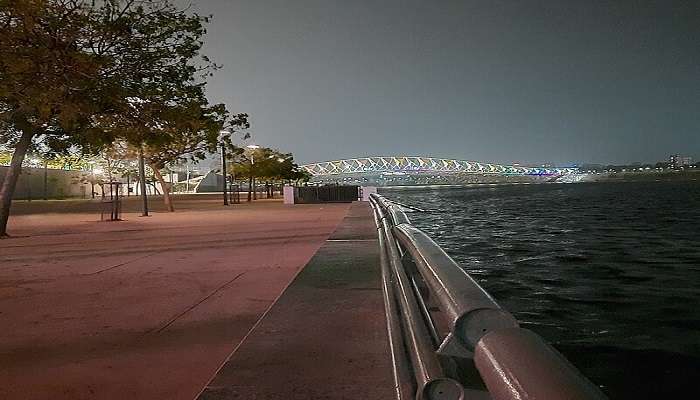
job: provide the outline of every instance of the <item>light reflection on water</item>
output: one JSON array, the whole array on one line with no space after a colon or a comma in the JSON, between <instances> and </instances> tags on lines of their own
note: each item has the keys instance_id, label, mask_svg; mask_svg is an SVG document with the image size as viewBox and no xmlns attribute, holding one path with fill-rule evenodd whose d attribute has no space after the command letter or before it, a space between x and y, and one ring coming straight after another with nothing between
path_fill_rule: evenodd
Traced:
<instances>
[{"instance_id":1,"label":"light reflection on water","mask_svg":"<svg viewBox=\"0 0 700 400\"><path fill-rule=\"evenodd\" d=\"M432 211L427 213L408 213L410 220L431 236L481 284L505 308L514 314L524 327L534 330L552 343L613 398L663 398L678 396L700 379L700 224L700 185L696 182L646 182L642 183L604 183L533 185L475 186L458 188L402 189L385 189L380 192L391 199Z\"/></svg>"}]
</instances>

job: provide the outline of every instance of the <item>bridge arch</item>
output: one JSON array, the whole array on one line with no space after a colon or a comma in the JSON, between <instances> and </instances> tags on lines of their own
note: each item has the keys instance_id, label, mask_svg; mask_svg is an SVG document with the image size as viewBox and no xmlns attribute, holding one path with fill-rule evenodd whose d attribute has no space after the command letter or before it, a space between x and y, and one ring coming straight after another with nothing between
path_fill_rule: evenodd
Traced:
<instances>
[{"instance_id":1,"label":"bridge arch","mask_svg":"<svg viewBox=\"0 0 700 400\"><path fill-rule=\"evenodd\" d=\"M431 157L415 156L378 156L374 157L365 157L313 163L300 166L314 177L355 174L400 173L482 174L507 175L545 175L549 176L573 174L579 171L574 168L551 168L529 167L514 165L505 165L472 161Z\"/></svg>"}]
</instances>

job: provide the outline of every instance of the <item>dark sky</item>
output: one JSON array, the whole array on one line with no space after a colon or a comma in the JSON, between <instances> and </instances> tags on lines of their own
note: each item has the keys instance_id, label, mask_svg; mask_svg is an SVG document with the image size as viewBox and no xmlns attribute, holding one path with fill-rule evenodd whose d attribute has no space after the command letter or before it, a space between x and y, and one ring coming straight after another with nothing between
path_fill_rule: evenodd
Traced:
<instances>
[{"instance_id":1,"label":"dark sky","mask_svg":"<svg viewBox=\"0 0 700 400\"><path fill-rule=\"evenodd\" d=\"M562 165L574 162L642 162L666 159L671 152L700 157L700 1L604 1L586 0L518 1L492 0L476 1L244 0L194 0L196 11L215 16L206 39L206 54L225 67L212 78L208 93L212 101L225 102L234 111L251 113L255 143L293 152L300 162L389 154L426 155L497 162L554 162Z\"/></svg>"}]
</instances>

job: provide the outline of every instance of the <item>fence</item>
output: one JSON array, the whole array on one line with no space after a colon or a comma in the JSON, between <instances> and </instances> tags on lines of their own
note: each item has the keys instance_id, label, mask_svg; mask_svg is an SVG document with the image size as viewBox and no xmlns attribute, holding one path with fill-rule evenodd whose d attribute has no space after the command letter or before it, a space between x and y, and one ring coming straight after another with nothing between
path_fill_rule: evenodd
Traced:
<instances>
[{"instance_id":1,"label":"fence","mask_svg":"<svg viewBox=\"0 0 700 400\"><path fill-rule=\"evenodd\" d=\"M384 301L398 399L439 400L483 399L506 400L543 399L550 400L579 400L606 399L601 391L587 379L557 351L536 334L520 327L514 317L506 311L427 235L412 225L401 207L374 193L370 198L378 230Z\"/></svg>"},{"instance_id":2,"label":"fence","mask_svg":"<svg viewBox=\"0 0 700 400\"><path fill-rule=\"evenodd\" d=\"M321 186L317 187L313 186L295 187L295 203L314 203L337 202L350 202L358 200L359 196L359 186Z\"/></svg>"}]
</instances>

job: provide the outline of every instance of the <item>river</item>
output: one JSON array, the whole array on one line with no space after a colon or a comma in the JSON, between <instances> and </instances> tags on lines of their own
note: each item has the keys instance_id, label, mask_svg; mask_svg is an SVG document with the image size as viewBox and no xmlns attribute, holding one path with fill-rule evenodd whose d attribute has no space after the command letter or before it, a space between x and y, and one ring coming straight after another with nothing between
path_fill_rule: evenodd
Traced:
<instances>
[{"instance_id":1,"label":"river","mask_svg":"<svg viewBox=\"0 0 700 400\"><path fill-rule=\"evenodd\" d=\"M683 398L694 392L700 377L700 182L633 182L445 187L384 188L379 192L388 198L427 210L407 214L412 222L431 236L505 308L515 315L523 327L533 330L549 341L612 399Z\"/></svg>"}]
</instances>

